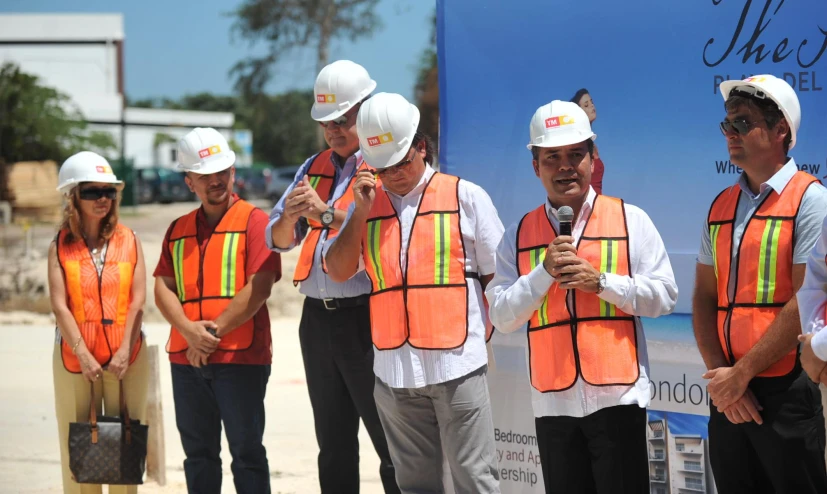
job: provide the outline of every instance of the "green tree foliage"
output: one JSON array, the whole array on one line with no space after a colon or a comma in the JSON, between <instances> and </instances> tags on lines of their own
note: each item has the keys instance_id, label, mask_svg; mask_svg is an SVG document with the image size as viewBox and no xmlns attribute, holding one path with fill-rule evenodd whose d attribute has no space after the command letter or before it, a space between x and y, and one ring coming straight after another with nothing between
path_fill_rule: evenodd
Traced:
<instances>
[{"instance_id":1,"label":"green tree foliage","mask_svg":"<svg viewBox=\"0 0 827 494\"><path fill-rule=\"evenodd\" d=\"M250 129L253 133L254 143L254 161L270 163L274 166L283 166L301 163L309 156L319 151L316 141L316 129L318 125L309 116L313 100L313 90L294 90L278 95L254 94L244 98L238 96L216 95L205 93L184 96L178 100L166 98L152 98L130 102L130 106L198 111L216 111L231 112L235 114L235 128ZM155 140L155 146L165 141L168 136L157 134Z\"/></svg>"},{"instance_id":2,"label":"green tree foliage","mask_svg":"<svg viewBox=\"0 0 827 494\"><path fill-rule=\"evenodd\" d=\"M296 90L273 96L265 95L252 97L248 123L253 131L256 160L266 161L278 166L300 164L311 155L321 150L317 143L316 133L318 124L309 117L313 99L313 90Z\"/></svg>"},{"instance_id":3,"label":"green tree foliage","mask_svg":"<svg viewBox=\"0 0 827 494\"><path fill-rule=\"evenodd\" d=\"M228 112L235 113L239 111L240 107L238 97L227 95L216 95L206 92L202 92L196 94L183 96L180 100L175 100L168 98L150 98L139 100L129 101L128 106L143 108L158 108L203 111Z\"/></svg>"},{"instance_id":4,"label":"green tree foliage","mask_svg":"<svg viewBox=\"0 0 827 494\"><path fill-rule=\"evenodd\" d=\"M331 40L345 38L352 41L371 35L381 23L376 11L379 0L246 0L232 13L235 18L233 33L252 45L260 42L267 45L267 53L262 56L251 56L237 63L232 71L237 77L236 87L244 94L260 93L271 78L273 66L287 53L298 48L314 48L316 53L316 73L328 63Z\"/></svg>"},{"instance_id":5,"label":"green tree foliage","mask_svg":"<svg viewBox=\"0 0 827 494\"><path fill-rule=\"evenodd\" d=\"M429 45L422 54L419 63L415 88L416 103L421 113L420 130L433 139L435 148L438 152L439 134L439 95L438 72L436 45L436 12L431 16L431 39Z\"/></svg>"},{"instance_id":6,"label":"green tree foliage","mask_svg":"<svg viewBox=\"0 0 827 494\"><path fill-rule=\"evenodd\" d=\"M40 83L37 77L23 72L15 64L6 63L0 69L0 161L7 163L30 160L53 160L60 162L69 156L82 150L93 150L106 155L115 150L116 146L111 134L104 132L90 132L82 115L68 96Z\"/></svg>"}]
</instances>

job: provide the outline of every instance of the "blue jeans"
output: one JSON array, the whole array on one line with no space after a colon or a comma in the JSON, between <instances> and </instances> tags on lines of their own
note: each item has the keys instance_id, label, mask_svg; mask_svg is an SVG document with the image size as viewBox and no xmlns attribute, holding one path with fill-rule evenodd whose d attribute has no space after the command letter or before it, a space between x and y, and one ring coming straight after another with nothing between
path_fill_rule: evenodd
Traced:
<instances>
[{"instance_id":1,"label":"blue jeans","mask_svg":"<svg viewBox=\"0 0 827 494\"><path fill-rule=\"evenodd\" d=\"M199 369L187 365L171 364L171 368L177 427L180 434L185 455L184 467L188 492L198 494L217 494L221 492L222 472L220 454L222 425L223 421L232 458L231 468L236 490L239 494L254 493L270 493L270 473L265 449L262 442L265 425L264 397L271 369L269 365L211 364Z\"/></svg>"}]
</instances>

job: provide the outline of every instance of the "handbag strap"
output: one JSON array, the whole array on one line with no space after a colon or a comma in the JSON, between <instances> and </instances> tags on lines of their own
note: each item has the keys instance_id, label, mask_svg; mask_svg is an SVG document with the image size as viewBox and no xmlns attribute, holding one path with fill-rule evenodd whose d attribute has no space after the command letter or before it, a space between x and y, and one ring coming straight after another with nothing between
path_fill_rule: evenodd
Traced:
<instances>
[{"instance_id":1,"label":"handbag strap","mask_svg":"<svg viewBox=\"0 0 827 494\"><path fill-rule=\"evenodd\" d=\"M125 434L126 444L131 444L131 422L128 409L126 403L125 398L125 394L123 388L123 380L119 380L119 403L121 414L121 420L125 427Z\"/></svg>"},{"instance_id":2,"label":"handbag strap","mask_svg":"<svg viewBox=\"0 0 827 494\"><path fill-rule=\"evenodd\" d=\"M123 388L123 381L119 379L119 403L121 414L121 420L125 428L125 438L127 444L131 444L131 422L128 409L126 403ZM94 395L94 383L90 382L90 396L89 417L92 442L95 445L98 441L98 433L97 416Z\"/></svg>"},{"instance_id":3,"label":"handbag strap","mask_svg":"<svg viewBox=\"0 0 827 494\"><path fill-rule=\"evenodd\" d=\"M93 444L96 444L98 440L98 434L97 417L94 396L94 383L90 381L90 395L89 416L91 435Z\"/></svg>"}]
</instances>

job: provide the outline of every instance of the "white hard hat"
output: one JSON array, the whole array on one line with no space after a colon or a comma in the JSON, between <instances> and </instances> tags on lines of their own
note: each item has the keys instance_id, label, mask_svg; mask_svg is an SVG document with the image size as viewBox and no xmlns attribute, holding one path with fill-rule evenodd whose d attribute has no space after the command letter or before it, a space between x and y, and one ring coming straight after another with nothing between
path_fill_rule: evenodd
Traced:
<instances>
[{"instance_id":1,"label":"white hard hat","mask_svg":"<svg viewBox=\"0 0 827 494\"><path fill-rule=\"evenodd\" d=\"M370 166L377 169L383 169L397 164L405 158L411 146L420 121L420 113L417 107L409 102L401 95L392 93L378 93L363 103L358 112L356 127L363 159Z\"/></svg>"},{"instance_id":2,"label":"white hard hat","mask_svg":"<svg viewBox=\"0 0 827 494\"><path fill-rule=\"evenodd\" d=\"M348 60L338 60L324 67L318 75L314 85L314 91L315 101L311 110L311 117L315 120L324 122L336 119L373 92L377 85L375 81L371 79L366 69L360 65Z\"/></svg>"},{"instance_id":3,"label":"white hard hat","mask_svg":"<svg viewBox=\"0 0 827 494\"><path fill-rule=\"evenodd\" d=\"M526 146L530 150L534 147L560 147L579 143L589 139L594 140L597 136L592 132L588 116L580 106L572 102L555 100L538 108L532 118L530 125L530 143Z\"/></svg>"},{"instance_id":4,"label":"white hard hat","mask_svg":"<svg viewBox=\"0 0 827 494\"><path fill-rule=\"evenodd\" d=\"M83 151L73 155L66 159L60 168L58 180L59 184L57 190L63 194L68 196L72 189L81 183L87 182L110 183L120 186L124 183L115 176L109 163L105 158L96 153L88 151Z\"/></svg>"},{"instance_id":5,"label":"white hard hat","mask_svg":"<svg viewBox=\"0 0 827 494\"><path fill-rule=\"evenodd\" d=\"M192 172L200 174L211 174L220 172L232 166L235 162L236 155L231 149L225 137L213 128L195 128L178 141L178 158L179 162L178 169L185 172Z\"/></svg>"},{"instance_id":6,"label":"white hard hat","mask_svg":"<svg viewBox=\"0 0 827 494\"><path fill-rule=\"evenodd\" d=\"M768 74L753 76L743 80L735 80L725 81L720 84L720 91L725 101L729 98L731 91L736 90L744 92L756 99L764 99L768 98L776 104L782 112L791 130L791 141L789 149L793 148L796 142L796 135L800 127L801 117L801 110L799 100L793 88L784 80Z\"/></svg>"}]
</instances>

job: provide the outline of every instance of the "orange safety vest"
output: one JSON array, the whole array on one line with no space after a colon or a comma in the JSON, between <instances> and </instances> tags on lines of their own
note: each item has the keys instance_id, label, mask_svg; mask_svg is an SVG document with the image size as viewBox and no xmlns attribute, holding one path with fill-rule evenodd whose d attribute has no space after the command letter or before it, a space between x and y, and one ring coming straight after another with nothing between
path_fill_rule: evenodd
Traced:
<instances>
[{"instance_id":1,"label":"orange safety vest","mask_svg":"<svg viewBox=\"0 0 827 494\"><path fill-rule=\"evenodd\" d=\"M295 286L308 278L312 268L317 245L321 237L322 232L327 231L327 240L335 238L338 234L338 230L325 227L318 221L314 219L307 219L310 228L304 241L294 274L293 282ZM322 201L327 203L335 188L335 166L331 160L333 151L329 149L316 156L308 169L307 174L310 184L316 191ZM362 160L342 196L331 205L336 209L347 211L354 200L352 186L358 172L369 167Z\"/></svg>"},{"instance_id":2,"label":"orange safety vest","mask_svg":"<svg viewBox=\"0 0 827 494\"><path fill-rule=\"evenodd\" d=\"M727 188L714 200L708 215L708 221L718 292L717 330L721 346L731 365L744 356L760 340L783 307L794 295L792 276L795 220L803 197L809 186L819 181L814 177L799 170L792 178L780 195L776 191L771 192L748 221L738 249L734 299L730 299L729 290L732 255L733 228L738 202L741 192L738 185ZM774 377L786 375L796 367L798 350L794 350L757 375L761 377Z\"/></svg>"},{"instance_id":3,"label":"orange safety vest","mask_svg":"<svg viewBox=\"0 0 827 494\"><path fill-rule=\"evenodd\" d=\"M119 223L108 242L102 273L100 277L86 244L83 240L65 241L69 231L65 229L59 232L56 242L58 259L63 271L67 294L67 302L79 329L86 346L100 365L107 365L120 346L126 330L126 322L132 297L133 276L137 260L136 240L133 231ZM63 340L61 350L63 365L69 372L80 373L81 369L78 359L72 352L71 343ZM136 344L129 361L134 362L142 344Z\"/></svg>"},{"instance_id":4,"label":"orange safety vest","mask_svg":"<svg viewBox=\"0 0 827 494\"><path fill-rule=\"evenodd\" d=\"M529 320L527 330L531 386L541 392L557 392L573 387L579 376L590 385L633 385L639 378L637 342L634 317L591 293L562 289L559 284L553 283L542 303ZM620 199L599 195L595 199L593 208L577 246L577 256L589 261L599 272L630 276L629 242L624 203ZM517 231L517 253L518 271L521 276L526 275L543 262L549 245L557 236L543 205L523 216Z\"/></svg>"},{"instance_id":5,"label":"orange safety vest","mask_svg":"<svg viewBox=\"0 0 827 494\"><path fill-rule=\"evenodd\" d=\"M413 347L423 349L445 350L461 347L467 338L468 324L468 290L466 278L476 276L465 272L465 248L462 240L458 193L459 177L435 173L426 186L415 217L408 242L406 270L402 270L400 259L402 234L397 214L386 192L380 186L376 190L376 197L368 218L363 239L362 249L366 271L373 285L370 300L372 342L380 350L396 349L406 343Z\"/></svg>"},{"instance_id":6,"label":"orange safety vest","mask_svg":"<svg viewBox=\"0 0 827 494\"><path fill-rule=\"evenodd\" d=\"M213 321L224 311L238 292L246 286L247 230L249 219L256 207L242 199L233 203L214 230L208 241L203 258L197 237L197 209L176 220L173 226L167 247L172 257L178 297L189 320L194 321L204 320ZM222 337L217 349L225 351L241 351L251 347L254 337L253 317ZM170 353L183 352L188 348L188 344L177 328L172 327L166 350Z\"/></svg>"}]
</instances>

